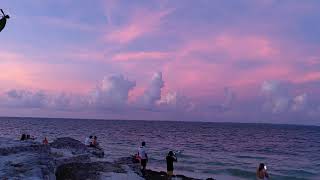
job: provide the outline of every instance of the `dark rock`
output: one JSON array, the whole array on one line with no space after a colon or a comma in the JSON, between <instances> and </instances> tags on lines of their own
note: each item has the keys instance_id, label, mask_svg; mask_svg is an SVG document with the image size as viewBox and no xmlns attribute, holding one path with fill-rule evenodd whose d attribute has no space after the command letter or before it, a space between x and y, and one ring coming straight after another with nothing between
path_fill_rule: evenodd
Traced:
<instances>
[{"instance_id":1,"label":"dark rock","mask_svg":"<svg viewBox=\"0 0 320 180\"><path fill-rule=\"evenodd\" d=\"M88 179L93 180L100 179L100 173L105 172L126 173L126 171L119 165L107 162L94 162L90 163L76 163L64 164L58 167L56 171L56 176L57 180L62 180L66 179L75 180L86 180Z\"/></svg>"},{"instance_id":2,"label":"dark rock","mask_svg":"<svg viewBox=\"0 0 320 180\"><path fill-rule=\"evenodd\" d=\"M134 156L130 157L126 157L118 159L115 163L120 164L124 164L130 167L132 170L134 172L140 176L145 178L147 180L167 180L168 178L167 173L162 171L160 172L155 171L151 170L146 170L145 175L143 176L140 169L140 164L135 161ZM176 177L182 180L197 180L199 179L189 177L182 175L176 175L172 177ZM208 180L214 180L212 179L208 178L210 179Z\"/></svg>"},{"instance_id":3,"label":"dark rock","mask_svg":"<svg viewBox=\"0 0 320 180\"><path fill-rule=\"evenodd\" d=\"M63 138L58 138L51 143L50 142L50 147L58 149L64 149L69 151L74 155L85 154L89 154L99 158L103 158L104 157L104 153L103 149L100 149L92 147L88 147L79 141L69 137L61 137Z\"/></svg>"},{"instance_id":4,"label":"dark rock","mask_svg":"<svg viewBox=\"0 0 320 180\"><path fill-rule=\"evenodd\" d=\"M104 151L101 149L96 148L92 147L88 147L87 149L89 152L91 154L99 158L103 158L104 156Z\"/></svg>"},{"instance_id":5,"label":"dark rock","mask_svg":"<svg viewBox=\"0 0 320 180\"><path fill-rule=\"evenodd\" d=\"M0 138L0 168L1 166L0 175L0 179L4 179L8 178L13 179L25 179L25 177L31 177L35 179L50 179L50 177L54 177L54 165L52 159L50 155L50 148L37 142L31 141L22 141L12 140L4 138Z\"/></svg>"},{"instance_id":6,"label":"dark rock","mask_svg":"<svg viewBox=\"0 0 320 180\"><path fill-rule=\"evenodd\" d=\"M146 170L146 172L144 178L147 180L168 180L168 178L167 173L162 171L160 172L150 170ZM180 179L181 180L199 180L194 178L183 176L185 175L176 175L172 177L176 177Z\"/></svg>"},{"instance_id":7,"label":"dark rock","mask_svg":"<svg viewBox=\"0 0 320 180\"><path fill-rule=\"evenodd\" d=\"M51 143L50 142L50 147L60 149L66 149L70 150L75 154L80 154L85 153L87 152L87 148L84 144L79 141L72 138L66 137L61 137L63 138L58 138Z\"/></svg>"}]
</instances>

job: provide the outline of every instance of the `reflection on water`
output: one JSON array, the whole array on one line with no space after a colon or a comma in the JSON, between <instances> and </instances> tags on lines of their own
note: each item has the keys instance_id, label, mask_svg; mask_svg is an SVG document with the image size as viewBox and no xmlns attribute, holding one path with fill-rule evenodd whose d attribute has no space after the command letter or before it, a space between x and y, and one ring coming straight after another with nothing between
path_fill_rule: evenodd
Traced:
<instances>
[{"instance_id":1,"label":"reflection on water","mask_svg":"<svg viewBox=\"0 0 320 180\"><path fill-rule=\"evenodd\" d=\"M49 138L49 141L57 137L69 136L82 141L89 135L97 135L99 140L106 152L108 160L112 160L135 153L141 141L146 141L150 158L150 162L149 166L157 170L165 170L165 156L169 150L179 150L183 152L178 155L178 161L175 165L176 172L178 173L200 178L211 177L219 177L219 179L230 179L230 177L235 177L247 179L254 179L256 167L261 161L267 164L270 174L277 179L317 179L320 175L320 127L306 126L280 125L250 124L222 123L197 123L175 122L127 121L118 121L62 119L6 118L0 118L0 136L4 137L18 138L23 133L28 133L37 137L39 141L45 136Z\"/></svg>"}]
</instances>

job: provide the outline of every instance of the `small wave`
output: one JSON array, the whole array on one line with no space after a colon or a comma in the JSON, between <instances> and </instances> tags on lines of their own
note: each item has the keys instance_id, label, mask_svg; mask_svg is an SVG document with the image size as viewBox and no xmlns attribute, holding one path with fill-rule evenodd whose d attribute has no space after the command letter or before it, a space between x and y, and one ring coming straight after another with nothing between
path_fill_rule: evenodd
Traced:
<instances>
[{"instance_id":1,"label":"small wave","mask_svg":"<svg viewBox=\"0 0 320 180\"><path fill-rule=\"evenodd\" d=\"M255 175L255 172L243 170L241 169L227 169L224 171L228 173L227 174L238 177L246 178L250 178L255 177L256 173Z\"/></svg>"},{"instance_id":2,"label":"small wave","mask_svg":"<svg viewBox=\"0 0 320 180\"><path fill-rule=\"evenodd\" d=\"M234 157L237 157L235 158L249 159L257 159L262 160L267 159L265 157L257 156L250 156L242 155L238 155Z\"/></svg>"}]
</instances>

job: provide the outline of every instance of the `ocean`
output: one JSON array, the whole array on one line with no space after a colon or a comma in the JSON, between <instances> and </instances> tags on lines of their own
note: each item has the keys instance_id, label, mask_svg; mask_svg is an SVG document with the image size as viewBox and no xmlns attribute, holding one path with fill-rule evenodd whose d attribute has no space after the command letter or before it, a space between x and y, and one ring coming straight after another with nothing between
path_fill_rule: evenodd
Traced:
<instances>
[{"instance_id":1,"label":"ocean","mask_svg":"<svg viewBox=\"0 0 320 180\"><path fill-rule=\"evenodd\" d=\"M149 161L148 167L155 170L166 170L165 157L169 150L180 151L177 155L178 161L175 165L175 173L189 176L197 178L205 178L212 177L221 180L255 179L255 172L259 163L266 163L271 179L286 179L290 180L307 179L320 180L320 127L314 126L282 125L260 124L225 123L189 122L143 121L107 120L63 119L29 118L6 118L0 118L0 136L19 139L22 133L27 133L37 137L37 141L42 141L43 137L48 137L49 142L58 137L71 137L84 142L85 137L91 135L96 135L101 145L105 150L106 154L106 159L111 161L134 154L142 141L146 142L150 160Z\"/></svg>"}]
</instances>

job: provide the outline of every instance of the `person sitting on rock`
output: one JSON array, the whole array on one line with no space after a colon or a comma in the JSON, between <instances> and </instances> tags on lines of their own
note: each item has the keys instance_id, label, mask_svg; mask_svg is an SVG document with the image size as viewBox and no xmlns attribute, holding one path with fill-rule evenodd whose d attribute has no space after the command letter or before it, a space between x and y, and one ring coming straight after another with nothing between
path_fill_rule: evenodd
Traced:
<instances>
[{"instance_id":1,"label":"person sitting on rock","mask_svg":"<svg viewBox=\"0 0 320 180\"><path fill-rule=\"evenodd\" d=\"M173 162L177 162L177 158L173 152L174 151L169 151L169 152L166 158L167 166L167 174L169 179L171 179L171 178L173 175L174 166L173 168Z\"/></svg>"},{"instance_id":2,"label":"person sitting on rock","mask_svg":"<svg viewBox=\"0 0 320 180\"><path fill-rule=\"evenodd\" d=\"M132 156L133 160L132 158L133 163L140 163L140 158L138 154L136 154Z\"/></svg>"},{"instance_id":3,"label":"person sitting on rock","mask_svg":"<svg viewBox=\"0 0 320 180\"><path fill-rule=\"evenodd\" d=\"M94 137L91 143L90 142L90 147L94 147L100 149L101 149L99 146L99 144L97 140L97 136L94 136Z\"/></svg>"},{"instance_id":4,"label":"person sitting on rock","mask_svg":"<svg viewBox=\"0 0 320 180\"><path fill-rule=\"evenodd\" d=\"M88 137L87 136L84 143L86 146L90 146L92 140L92 136L91 135Z\"/></svg>"},{"instance_id":5,"label":"person sitting on rock","mask_svg":"<svg viewBox=\"0 0 320 180\"><path fill-rule=\"evenodd\" d=\"M43 141L44 146L45 145L48 145L48 141L46 137L45 137Z\"/></svg>"},{"instance_id":6,"label":"person sitting on rock","mask_svg":"<svg viewBox=\"0 0 320 180\"><path fill-rule=\"evenodd\" d=\"M26 134L22 134L20 140L23 141L27 139Z\"/></svg>"},{"instance_id":7,"label":"person sitting on rock","mask_svg":"<svg viewBox=\"0 0 320 180\"><path fill-rule=\"evenodd\" d=\"M28 134L26 136L26 140L35 140L36 138Z\"/></svg>"}]
</instances>

